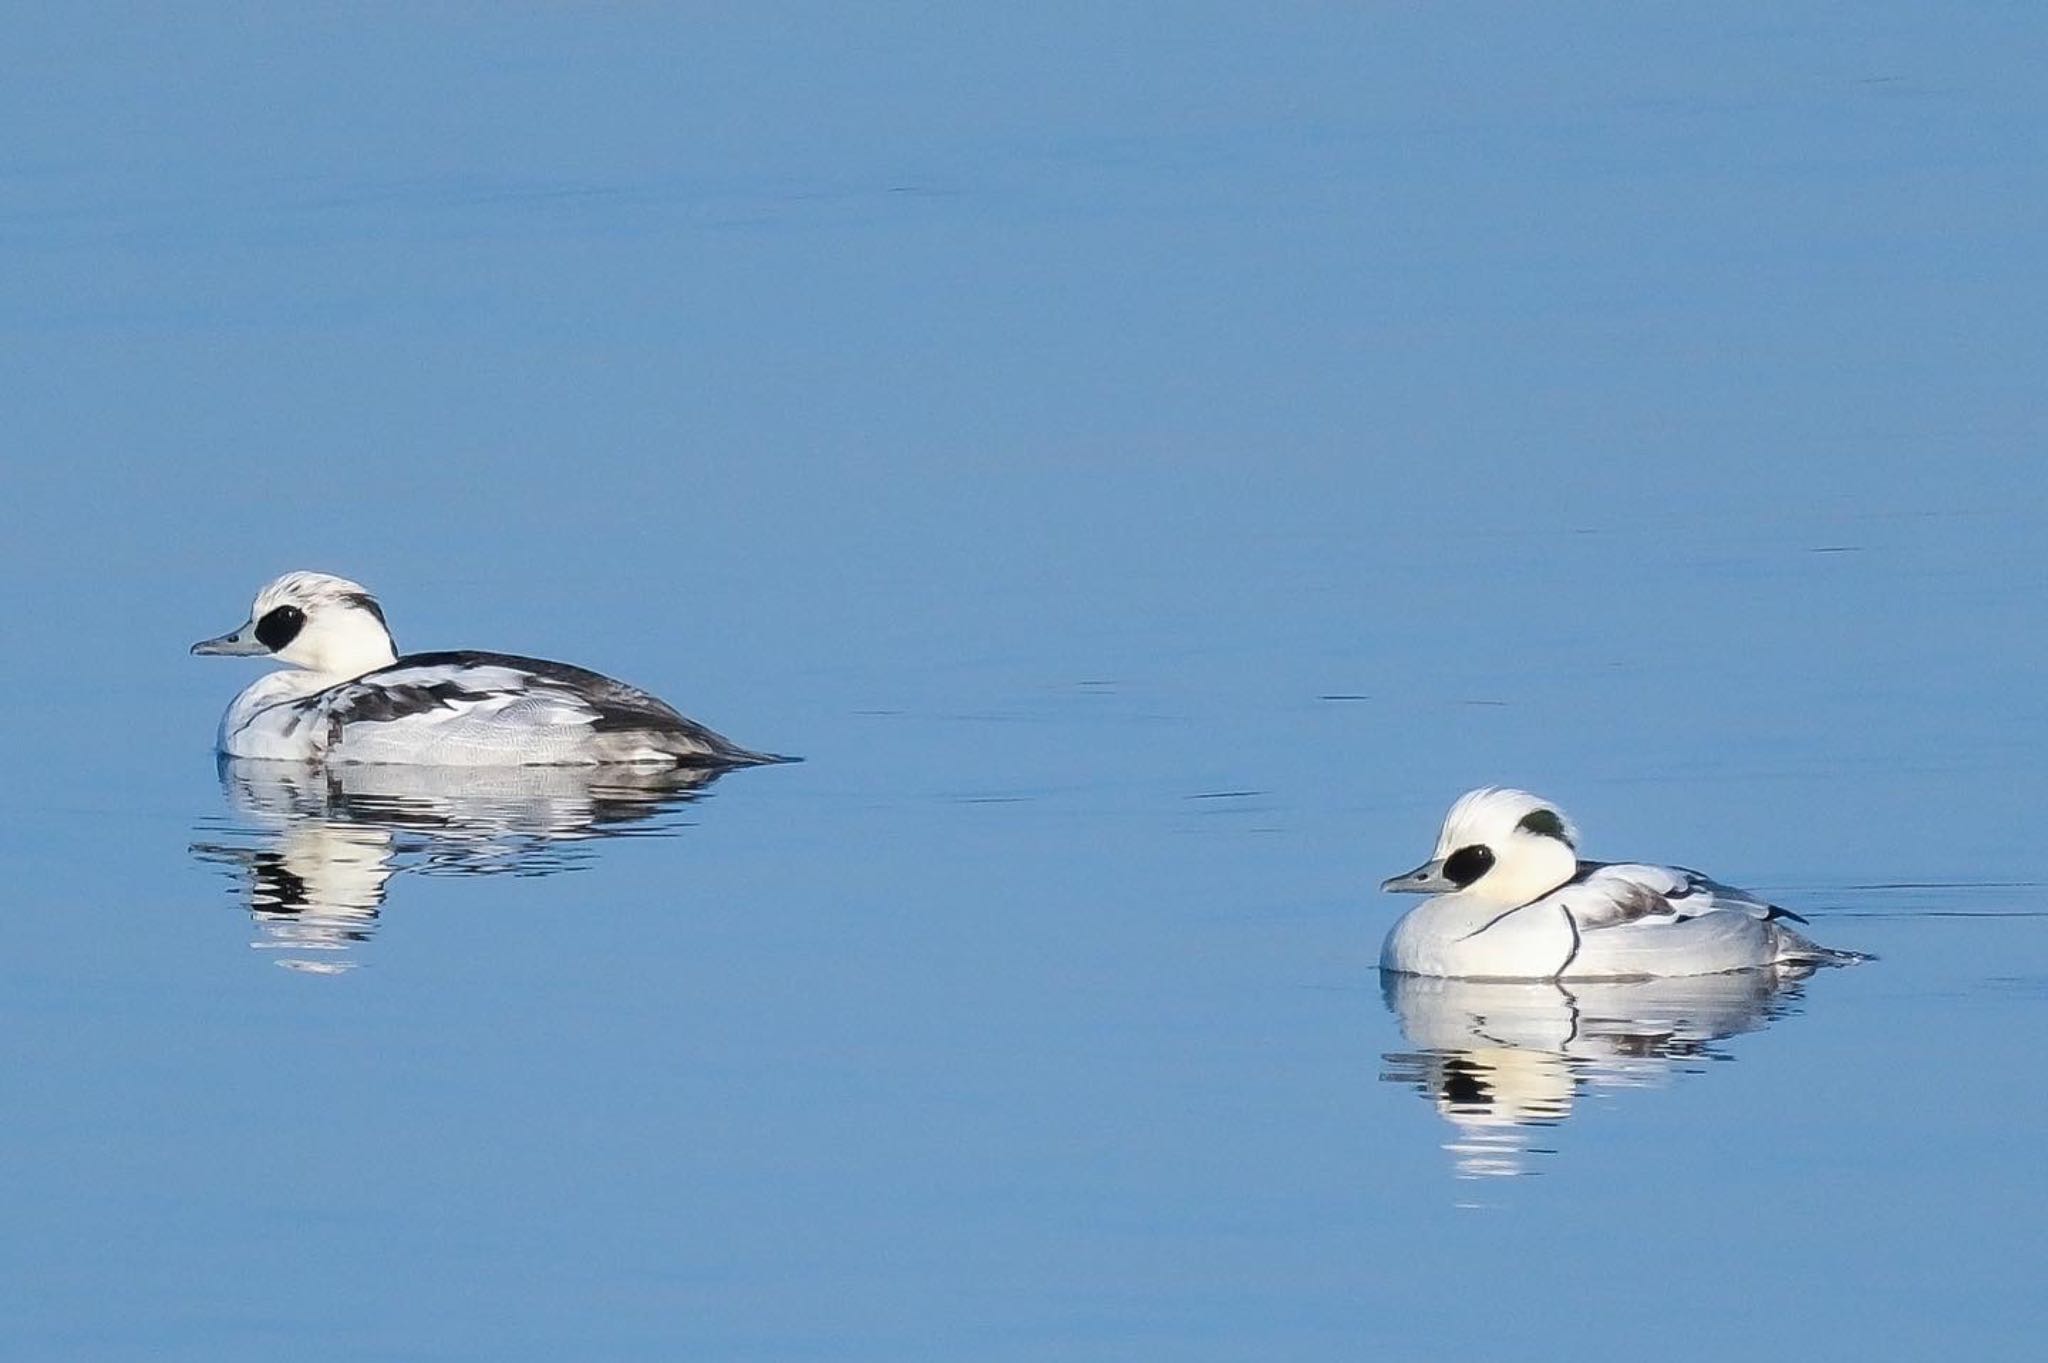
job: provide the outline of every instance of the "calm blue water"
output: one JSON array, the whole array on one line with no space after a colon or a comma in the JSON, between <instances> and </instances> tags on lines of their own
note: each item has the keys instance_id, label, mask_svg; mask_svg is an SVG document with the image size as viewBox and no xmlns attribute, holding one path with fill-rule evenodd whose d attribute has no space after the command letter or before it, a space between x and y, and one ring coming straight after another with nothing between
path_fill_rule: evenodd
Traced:
<instances>
[{"instance_id":1,"label":"calm blue water","mask_svg":"<svg viewBox=\"0 0 2048 1363\"><path fill-rule=\"evenodd\" d=\"M1759 11L1493 6L1044 6L998 11L480 9L170 17L13 9L0 22L1 457L0 806L0 1355L26 1359L1211 1359L2029 1356L2038 1332L2048 905L2034 812L2048 805L2040 227L2048 200L2035 6ZM570 659L641 682L742 743L807 757L689 791L242 780L208 752L219 712L256 669L184 649L240 622L259 583L292 566L349 573L379 591L405 648L486 647ZM1809 914L1816 938L1882 958L1770 991L1383 992L1372 963L1398 905L1372 887L1422 858L1451 797L1486 781L1532 786L1575 814L1593 854L1693 863Z\"/></svg>"}]
</instances>

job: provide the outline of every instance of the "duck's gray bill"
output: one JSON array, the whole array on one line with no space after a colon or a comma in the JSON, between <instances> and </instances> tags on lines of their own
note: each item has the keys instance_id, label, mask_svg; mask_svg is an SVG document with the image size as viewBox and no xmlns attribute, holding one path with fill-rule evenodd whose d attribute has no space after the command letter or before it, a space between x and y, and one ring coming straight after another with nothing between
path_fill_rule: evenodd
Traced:
<instances>
[{"instance_id":1,"label":"duck's gray bill","mask_svg":"<svg viewBox=\"0 0 2048 1363\"><path fill-rule=\"evenodd\" d=\"M194 655L228 655L233 656L266 654L271 651L255 637L253 624L246 624L240 629L214 638L203 640L192 645L190 651Z\"/></svg>"},{"instance_id":2,"label":"duck's gray bill","mask_svg":"<svg viewBox=\"0 0 2048 1363\"><path fill-rule=\"evenodd\" d=\"M1396 893L1426 893L1431 894L1453 892L1459 887L1443 875L1444 860L1436 859L1405 873L1386 879L1381 886L1382 891Z\"/></svg>"}]
</instances>

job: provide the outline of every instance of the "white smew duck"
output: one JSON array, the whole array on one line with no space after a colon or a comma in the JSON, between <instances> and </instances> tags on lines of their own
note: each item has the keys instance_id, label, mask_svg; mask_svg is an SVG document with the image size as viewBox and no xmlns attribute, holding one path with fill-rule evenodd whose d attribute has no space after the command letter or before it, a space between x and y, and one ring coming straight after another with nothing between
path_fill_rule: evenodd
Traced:
<instances>
[{"instance_id":1,"label":"white smew duck","mask_svg":"<svg viewBox=\"0 0 2048 1363\"><path fill-rule=\"evenodd\" d=\"M1381 969L1410 974L1468 979L1583 980L1699 975L1747 968L1847 963L1867 958L1818 946L1788 926L1804 918L1688 869L1648 864L1587 862L1578 859L1576 828L1555 805L1525 791L1484 787L1463 795L1447 814L1431 861L1382 883L1384 891L1432 896L1397 921L1382 947Z\"/></svg>"},{"instance_id":2,"label":"white smew duck","mask_svg":"<svg viewBox=\"0 0 2048 1363\"><path fill-rule=\"evenodd\" d=\"M300 571L284 574L258 592L249 621L233 632L192 645L193 654L267 656L290 666L256 680L233 701L221 721L217 747L230 757L326 762L474 766L637 764L727 767L788 760L740 747L639 689L583 668L531 658L469 650L398 656L381 607L359 583L331 575Z\"/></svg>"}]
</instances>

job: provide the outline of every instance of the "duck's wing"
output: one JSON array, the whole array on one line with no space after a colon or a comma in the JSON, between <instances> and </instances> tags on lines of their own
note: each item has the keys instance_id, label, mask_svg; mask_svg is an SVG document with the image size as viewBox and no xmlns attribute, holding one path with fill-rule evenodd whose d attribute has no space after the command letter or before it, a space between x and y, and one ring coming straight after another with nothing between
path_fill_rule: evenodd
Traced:
<instances>
[{"instance_id":1,"label":"duck's wing","mask_svg":"<svg viewBox=\"0 0 2048 1363\"><path fill-rule=\"evenodd\" d=\"M1759 920L1806 920L1745 891L1725 885L1688 868L1632 863L1581 863L1578 875L1557 893L1571 911L1583 932L1638 923L1679 923L1711 913L1728 912Z\"/></svg>"},{"instance_id":2,"label":"duck's wing","mask_svg":"<svg viewBox=\"0 0 2048 1363\"><path fill-rule=\"evenodd\" d=\"M661 760L717 766L764 760L683 716L656 697L617 680L570 665L509 655L462 651L411 655L390 666L321 693L319 700L330 755L346 761L467 764L632 761Z\"/></svg>"}]
</instances>

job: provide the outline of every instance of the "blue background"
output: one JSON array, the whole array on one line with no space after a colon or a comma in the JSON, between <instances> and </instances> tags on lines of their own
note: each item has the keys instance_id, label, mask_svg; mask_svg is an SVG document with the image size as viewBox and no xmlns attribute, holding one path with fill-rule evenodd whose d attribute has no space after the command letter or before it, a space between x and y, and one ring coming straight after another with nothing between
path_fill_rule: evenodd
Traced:
<instances>
[{"instance_id":1,"label":"blue background","mask_svg":"<svg viewBox=\"0 0 2048 1363\"><path fill-rule=\"evenodd\" d=\"M0 17L1 604L0 1003L0 1349L17 1358L784 1358L1705 1357L1761 1345L1821 1357L2020 1356L2039 1329L2039 1039L2048 982L2035 830L2044 779L2043 132L2038 6L1618 5L515 6L28 9ZM287 567L344 572L380 593L403 648L486 647L573 660L641 683L742 742L809 760L725 779L666 836L608 842L574 875L396 878L384 918L339 976L274 969L236 881L191 853L226 816L207 746L248 665L185 657ZM1405 1044L1371 967L1394 909L1372 886L1422 857L1452 796L1496 781L1561 800L1599 855L1678 859L1775 895L1880 963L1815 979L1791 1016L1664 1085L1584 1099L1524 1180L1455 1180L1439 1116L1380 1071Z\"/></svg>"}]
</instances>

